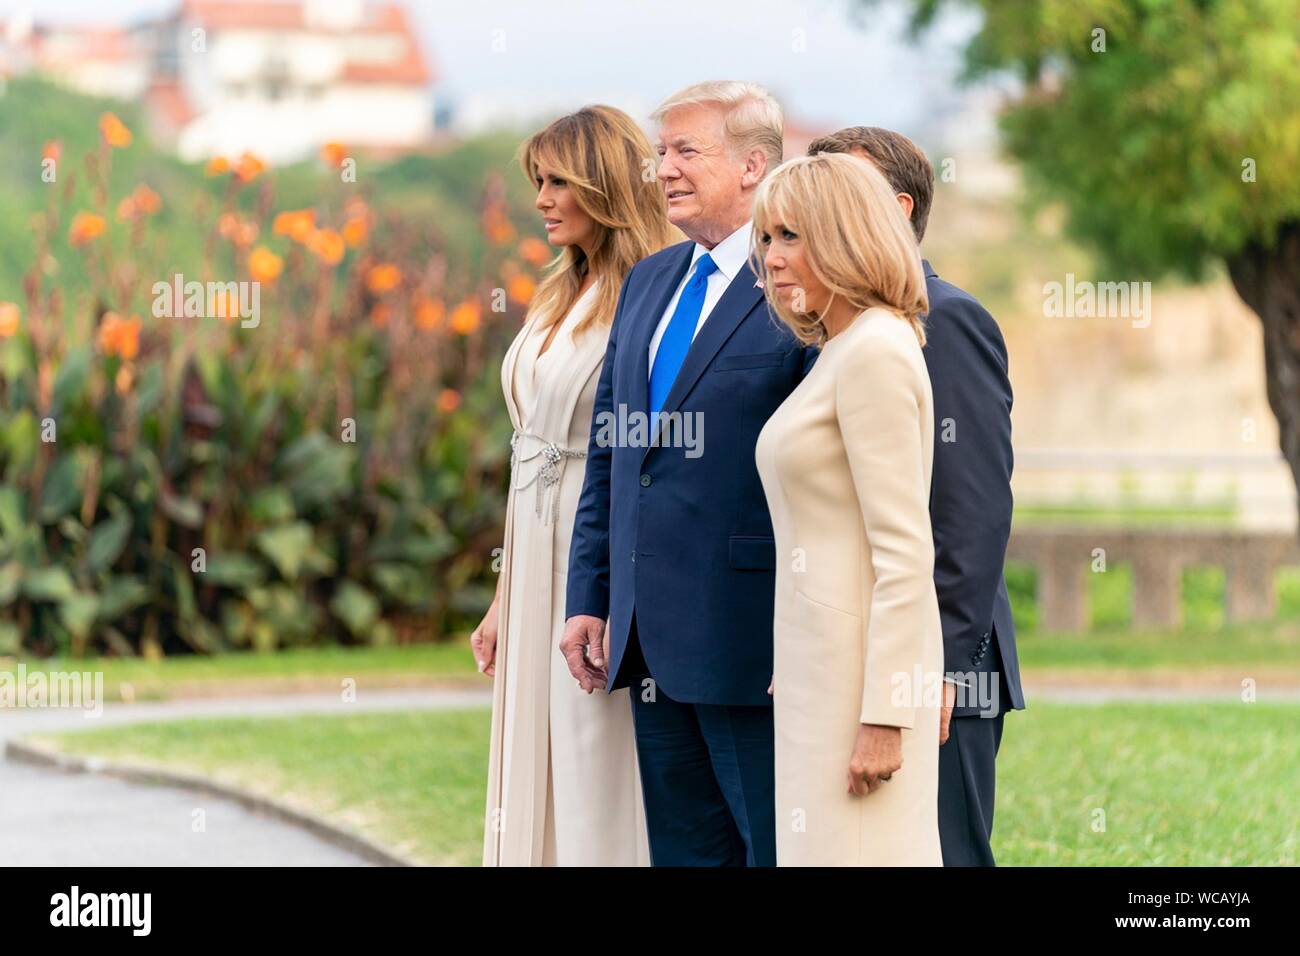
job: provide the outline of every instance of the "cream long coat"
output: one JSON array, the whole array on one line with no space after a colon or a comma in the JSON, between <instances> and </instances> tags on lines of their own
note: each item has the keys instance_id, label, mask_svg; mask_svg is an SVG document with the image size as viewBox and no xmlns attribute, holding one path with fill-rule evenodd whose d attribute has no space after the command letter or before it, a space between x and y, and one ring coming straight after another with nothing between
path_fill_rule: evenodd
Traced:
<instances>
[{"instance_id":1,"label":"cream long coat","mask_svg":"<svg viewBox=\"0 0 1300 956\"><path fill-rule=\"evenodd\" d=\"M576 302L544 354L537 355L548 330L540 327L541 315L531 315L506 354L502 368L502 387L515 433L511 485L506 518L483 855L483 865L648 865L649 860L628 690L584 694L570 674L558 648L564 629L567 562L575 515L583 481L585 459L564 452L586 453L596 388L607 345L608 326L591 326L575 341L570 332L593 305L595 284Z\"/></svg>"},{"instance_id":2,"label":"cream long coat","mask_svg":"<svg viewBox=\"0 0 1300 956\"><path fill-rule=\"evenodd\" d=\"M891 311L873 307L826 343L812 371L767 422L756 445L756 460L772 516L777 554L774 629L775 786L778 865L942 865L937 817L938 735L943 659L941 625L933 579L933 546L928 508L933 451L933 412L931 390L921 348L909 324ZM848 793L847 770L860 722L902 727L903 764L876 792L860 797Z\"/></svg>"}]
</instances>

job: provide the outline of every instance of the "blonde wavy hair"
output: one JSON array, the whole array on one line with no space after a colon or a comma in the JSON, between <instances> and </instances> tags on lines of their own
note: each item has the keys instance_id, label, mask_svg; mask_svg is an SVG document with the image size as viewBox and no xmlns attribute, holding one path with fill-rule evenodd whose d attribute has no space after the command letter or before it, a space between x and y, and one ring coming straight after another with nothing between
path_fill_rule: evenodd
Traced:
<instances>
[{"instance_id":1,"label":"blonde wavy hair","mask_svg":"<svg viewBox=\"0 0 1300 956\"><path fill-rule=\"evenodd\" d=\"M590 259L576 244L563 249L548 266L529 309L542 311L544 329L562 320L579 297L579 289L586 274L594 272L600 280L594 306L573 331L575 338L594 324L611 324L622 282L634 263L682 238L668 220L664 195L653 172L658 158L647 137L630 116L618 108L594 104L560 118L529 138L519 149L519 162L526 177L536 186L541 168L566 181L579 207L597 223Z\"/></svg>"},{"instance_id":2,"label":"blonde wavy hair","mask_svg":"<svg viewBox=\"0 0 1300 956\"><path fill-rule=\"evenodd\" d=\"M780 303L768 283L760 235L771 234L778 223L800 237L809 269L830 291L832 298L844 297L858 313L874 306L886 307L908 321L922 346L926 340L922 317L929 309L924 273L915 235L886 178L868 162L847 154L825 153L791 159L777 168L762 182L756 194L751 265L764 284L765 294L773 311L805 345L822 345L827 333L820 316L813 312L796 313Z\"/></svg>"}]
</instances>

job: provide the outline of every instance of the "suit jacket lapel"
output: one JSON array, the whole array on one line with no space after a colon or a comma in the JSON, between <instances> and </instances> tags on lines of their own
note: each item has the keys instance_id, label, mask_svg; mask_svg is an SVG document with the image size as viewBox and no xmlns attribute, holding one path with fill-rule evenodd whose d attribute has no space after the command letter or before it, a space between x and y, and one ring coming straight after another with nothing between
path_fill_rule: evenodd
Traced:
<instances>
[{"instance_id":1,"label":"suit jacket lapel","mask_svg":"<svg viewBox=\"0 0 1300 956\"><path fill-rule=\"evenodd\" d=\"M705 321L690 347L663 407L664 412L675 411L711 362L718 351L763 295L763 291L756 286L757 278L746 263L737 274Z\"/></svg>"},{"instance_id":2,"label":"suit jacket lapel","mask_svg":"<svg viewBox=\"0 0 1300 956\"><path fill-rule=\"evenodd\" d=\"M667 414L675 411L709 365L721 347L763 296L763 292L757 285L757 278L747 262L737 274L705 321L692 343L661 411ZM657 437L658 425L652 422L652 435Z\"/></svg>"},{"instance_id":3,"label":"suit jacket lapel","mask_svg":"<svg viewBox=\"0 0 1300 956\"><path fill-rule=\"evenodd\" d=\"M629 411L638 411L643 415L648 412L648 393L649 371L648 354L650 342L661 318L690 264L694 243L689 241L680 244L665 261L659 276L651 282L646 295L646 305L629 337L630 346L633 350L634 373L631 379L632 400L628 404Z\"/></svg>"}]
</instances>

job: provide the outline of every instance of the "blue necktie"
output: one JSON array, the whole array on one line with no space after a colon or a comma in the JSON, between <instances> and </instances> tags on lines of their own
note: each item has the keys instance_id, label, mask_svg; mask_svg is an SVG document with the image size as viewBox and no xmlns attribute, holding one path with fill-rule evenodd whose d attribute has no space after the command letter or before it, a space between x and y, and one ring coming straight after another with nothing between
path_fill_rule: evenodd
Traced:
<instances>
[{"instance_id":1,"label":"blue necktie","mask_svg":"<svg viewBox=\"0 0 1300 956\"><path fill-rule=\"evenodd\" d=\"M683 289L673 314L658 347L649 380L649 412L652 417L661 409L675 380L693 339L705 299L708 276L718 268L707 252L697 260L694 272Z\"/></svg>"}]
</instances>

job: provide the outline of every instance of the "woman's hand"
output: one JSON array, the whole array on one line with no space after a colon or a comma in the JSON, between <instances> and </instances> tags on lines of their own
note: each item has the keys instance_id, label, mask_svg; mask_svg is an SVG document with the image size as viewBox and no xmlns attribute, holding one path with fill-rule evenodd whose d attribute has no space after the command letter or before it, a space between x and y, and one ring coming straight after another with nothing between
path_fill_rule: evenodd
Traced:
<instances>
[{"instance_id":1,"label":"woman's hand","mask_svg":"<svg viewBox=\"0 0 1300 956\"><path fill-rule=\"evenodd\" d=\"M493 601L480 624L471 634L470 643L479 671L489 676L495 676L495 653L498 635L498 616L499 594Z\"/></svg>"},{"instance_id":2,"label":"woman's hand","mask_svg":"<svg viewBox=\"0 0 1300 956\"><path fill-rule=\"evenodd\" d=\"M847 772L849 794L864 796L878 788L902 767L901 729L897 727L863 724L858 727L857 737Z\"/></svg>"},{"instance_id":3,"label":"woman's hand","mask_svg":"<svg viewBox=\"0 0 1300 956\"><path fill-rule=\"evenodd\" d=\"M949 740L952 714L956 700L956 684L945 682L943 688L943 699L940 718L940 735L939 742L941 746Z\"/></svg>"}]
</instances>

